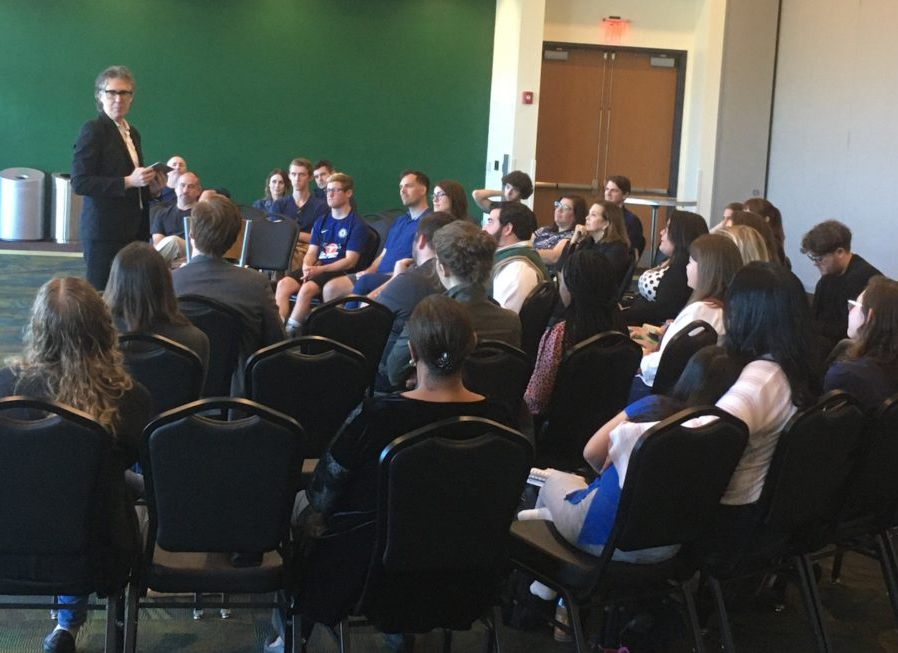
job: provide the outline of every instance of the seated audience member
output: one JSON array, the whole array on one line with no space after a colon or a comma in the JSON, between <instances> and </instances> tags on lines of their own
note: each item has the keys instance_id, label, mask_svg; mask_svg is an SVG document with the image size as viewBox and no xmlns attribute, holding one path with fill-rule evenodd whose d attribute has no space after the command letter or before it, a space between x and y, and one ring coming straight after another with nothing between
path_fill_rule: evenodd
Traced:
<instances>
[{"instance_id":1,"label":"seated audience member","mask_svg":"<svg viewBox=\"0 0 898 653\"><path fill-rule=\"evenodd\" d=\"M184 218L190 216L192 209L199 200L202 190L198 177L190 171L184 171L180 176L176 185L177 199L175 203L158 207L153 213L150 228L153 245L163 258L170 266L186 257L186 245L183 238L184 230Z\"/></svg>"},{"instance_id":2,"label":"seated audience member","mask_svg":"<svg viewBox=\"0 0 898 653\"><path fill-rule=\"evenodd\" d=\"M867 409L875 409L887 398L898 392L898 282L878 275L870 279L865 289L852 304L848 317L847 333L850 340L842 353L828 370L824 379L824 391L839 389L852 393Z\"/></svg>"},{"instance_id":3,"label":"seated audience member","mask_svg":"<svg viewBox=\"0 0 898 653\"><path fill-rule=\"evenodd\" d=\"M689 258L686 270L687 286L693 290L688 304L682 309L673 322L662 331L660 343L650 345L644 337L640 342L643 346L644 354L630 401L646 395L650 392L661 359L666 347L673 337L694 321L703 320L716 330L719 340L724 335L723 300L726 290L736 273L743 265L742 258L736 245L724 236L717 234L706 234L695 239L689 247Z\"/></svg>"},{"instance_id":4,"label":"seated audience member","mask_svg":"<svg viewBox=\"0 0 898 653\"><path fill-rule=\"evenodd\" d=\"M176 199L176 193L177 181L179 177L187 168L185 160L181 157L177 155L173 155L165 164L171 169L166 176L166 183L162 188L158 197L151 199L151 206L168 204L173 203Z\"/></svg>"},{"instance_id":5,"label":"seated audience member","mask_svg":"<svg viewBox=\"0 0 898 653\"><path fill-rule=\"evenodd\" d=\"M859 255L851 251L852 232L843 223L833 220L828 220L815 226L802 237L801 253L806 254L818 270L821 276L816 286L812 303L812 317L814 321L814 331L827 338L830 348L846 336L848 321L848 300L853 300L863 291L870 278L882 273Z\"/></svg>"},{"instance_id":6,"label":"seated audience member","mask_svg":"<svg viewBox=\"0 0 898 653\"><path fill-rule=\"evenodd\" d=\"M334 625L347 615L357 601L362 590L374 540L373 525L376 507L376 481L381 450L398 436L441 420L462 415L486 418L511 425L511 416L501 402L470 392L462 383L462 369L465 359L475 346L476 338L469 314L460 303L442 295L433 295L420 302L408 322L409 336L407 354L414 358L417 383L414 390L366 399L351 415L317 465L308 489L297 498L298 517L305 542L303 559L299 563L302 580L297 601L303 620Z\"/></svg>"},{"instance_id":7,"label":"seated audience member","mask_svg":"<svg viewBox=\"0 0 898 653\"><path fill-rule=\"evenodd\" d=\"M140 544L132 496L125 483L125 471L136 462L142 431L151 416L151 397L143 386L133 381L123 366L110 313L100 296L88 282L78 278L55 278L41 287L32 306L30 320L26 328L22 358L0 372L0 396L23 395L55 401L85 412L107 429L113 441L113 455L103 461L100 493L106 500L101 523L94 524L94 544L99 545L95 552L96 572L101 583L117 581L102 576L109 573L120 582L128 577L131 565L139 554ZM88 596L58 596L63 607L58 610L56 628L44 639L43 650L52 653L75 652L75 639L87 616ZM20 568L35 564L26 553L11 563Z\"/></svg>"},{"instance_id":8,"label":"seated audience member","mask_svg":"<svg viewBox=\"0 0 898 653\"><path fill-rule=\"evenodd\" d=\"M781 263L791 268L791 264L785 254L784 247L785 238L781 213L777 207L767 200L763 198L754 197L747 200L743 203L744 211L753 213L762 216L770 227L773 233L776 245L776 255Z\"/></svg>"},{"instance_id":9,"label":"seated audience member","mask_svg":"<svg viewBox=\"0 0 898 653\"><path fill-rule=\"evenodd\" d=\"M594 434L584 447L584 459L599 475L590 485L580 476L551 469L537 498L536 509L519 512L519 519L542 519L552 521L561 536L575 547L596 556L600 556L614 521L630 458L641 434L616 428L625 422L637 423L662 420L685 408L714 404L736 381L742 370L741 362L728 355L722 347L710 346L701 350L690 360L670 396L651 395L631 404ZM670 558L679 550L678 544L633 551L615 551L611 559L638 564L650 564ZM545 598L544 590L539 588L539 594Z\"/></svg>"},{"instance_id":10,"label":"seated audience member","mask_svg":"<svg viewBox=\"0 0 898 653\"><path fill-rule=\"evenodd\" d=\"M312 190L314 196L326 202L326 194L327 180L335 171L333 164L327 159L317 161L314 165L313 171L316 187Z\"/></svg>"},{"instance_id":11,"label":"seated audience member","mask_svg":"<svg viewBox=\"0 0 898 653\"><path fill-rule=\"evenodd\" d=\"M187 347L196 353L202 361L204 369L208 368L209 352L209 342L206 334L196 327L180 312L174 292L170 271L160 254L147 244L139 242L133 242L120 250L113 261L109 278L103 297L109 308L115 325L119 332L137 332L161 335Z\"/></svg>"},{"instance_id":12,"label":"seated audience member","mask_svg":"<svg viewBox=\"0 0 898 653\"><path fill-rule=\"evenodd\" d=\"M301 323L308 315L312 300L319 295L329 281L355 270L369 244L368 226L351 207L350 201L353 191L353 179L344 173L335 173L328 179L327 190L329 213L316 221L312 230L309 248L304 257L302 268L291 272L277 283L277 303L281 317L286 315L289 309L289 297L298 290L297 299L287 324L288 332L294 334L298 332ZM335 298L324 294L325 301Z\"/></svg>"},{"instance_id":13,"label":"seated audience member","mask_svg":"<svg viewBox=\"0 0 898 653\"><path fill-rule=\"evenodd\" d=\"M689 246L697 237L708 233L707 224L699 214L675 210L671 212L666 226L661 232L660 251L669 258L659 266L648 270L639 277L638 284L639 295L635 299L631 306L622 312L624 321L629 325L639 326L644 323L660 325L666 320L674 318L685 305L691 293L686 281L686 268L689 258Z\"/></svg>"},{"instance_id":14,"label":"seated audience member","mask_svg":"<svg viewBox=\"0 0 898 653\"><path fill-rule=\"evenodd\" d=\"M383 351L379 371L378 385L388 388L387 375L387 363L393 348L414 308L425 297L445 290L436 272L433 245L434 236L437 231L456 219L452 214L440 211L424 216L418 220L412 252L412 258L397 261L392 279L378 289L377 301L390 309L394 316L391 332Z\"/></svg>"},{"instance_id":15,"label":"seated audience member","mask_svg":"<svg viewBox=\"0 0 898 653\"><path fill-rule=\"evenodd\" d=\"M606 177L604 189L604 199L615 204L621 208L623 214L629 241L632 247L637 249L640 257L645 249L646 242L641 221L638 217L624 206L625 200L629 197L631 190L631 183L628 177L617 175Z\"/></svg>"},{"instance_id":16,"label":"seated audience member","mask_svg":"<svg viewBox=\"0 0 898 653\"><path fill-rule=\"evenodd\" d=\"M438 230L433 237L433 248L436 254L435 268L447 296L462 303L471 319L479 340L500 340L516 347L520 347L521 335L521 325L519 317L514 312L498 307L487 295L486 285L489 279L496 245L494 239L472 223L456 220ZM396 341L387 362L388 379L393 388L404 388L412 368L407 351L409 335L408 324Z\"/></svg>"},{"instance_id":17,"label":"seated audience member","mask_svg":"<svg viewBox=\"0 0 898 653\"><path fill-rule=\"evenodd\" d=\"M540 341L534 369L525 394L524 400L531 414L545 414L554 388L559 364L565 352L580 342L600 333L615 329L618 312L615 303L618 287L613 277L611 266L606 257L595 251L584 250L567 257L558 275L560 299L564 306L563 319L547 330Z\"/></svg>"},{"instance_id":18,"label":"seated audience member","mask_svg":"<svg viewBox=\"0 0 898 653\"><path fill-rule=\"evenodd\" d=\"M731 215L729 219L721 223L722 228L728 228L732 226L745 226L753 229L763 238L770 261L782 264L783 260L779 254L779 245L772 229L768 221L762 216L753 212L743 211L734 211Z\"/></svg>"},{"instance_id":19,"label":"seated audience member","mask_svg":"<svg viewBox=\"0 0 898 653\"><path fill-rule=\"evenodd\" d=\"M495 254L492 275L492 296L501 306L517 313L526 298L537 285L549 278L549 273L540 256L529 242L537 226L535 215L527 206L519 202L506 202L494 206L490 211L483 230L496 240L498 247Z\"/></svg>"},{"instance_id":20,"label":"seated audience member","mask_svg":"<svg viewBox=\"0 0 898 653\"><path fill-rule=\"evenodd\" d=\"M400 174L399 185L400 197L406 212L394 220L388 232L382 250L367 268L358 272L352 277L344 275L335 278L328 283L325 293L331 299L351 294L367 295L390 279L397 261L411 257L414 238L418 221L422 216L432 213L427 203L427 195L430 183L429 178L422 171L406 170Z\"/></svg>"},{"instance_id":21,"label":"seated audience member","mask_svg":"<svg viewBox=\"0 0 898 653\"><path fill-rule=\"evenodd\" d=\"M562 253L574 234L575 227L583 225L587 213L586 204L583 198L577 195L564 195L555 200L554 221L551 226L538 228L534 234L533 245L546 265L556 265Z\"/></svg>"},{"instance_id":22,"label":"seated audience member","mask_svg":"<svg viewBox=\"0 0 898 653\"><path fill-rule=\"evenodd\" d=\"M442 179L433 188L433 193L431 197L434 212L440 211L449 213L457 219L466 220L470 220L465 190L459 182L448 179Z\"/></svg>"},{"instance_id":23,"label":"seated audience member","mask_svg":"<svg viewBox=\"0 0 898 653\"><path fill-rule=\"evenodd\" d=\"M624 224L623 213L619 206L606 200L599 200L591 206L584 225L577 226L565 256L576 251L591 250L598 251L606 257L611 265L614 277L619 289L630 266L630 241Z\"/></svg>"},{"instance_id":24,"label":"seated audience member","mask_svg":"<svg viewBox=\"0 0 898 653\"><path fill-rule=\"evenodd\" d=\"M726 237L735 243L740 252L744 264L754 261L767 262L777 262L776 257L772 256L762 235L754 228L744 225L734 225L716 230L715 233Z\"/></svg>"},{"instance_id":25,"label":"seated audience member","mask_svg":"<svg viewBox=\"0 0 898 653\"><path fill-rule=\"evenodd\" d=\"M503 201L510 202L520 202L527 199L532 195L534 188L530 176L520 170L515 170L502 177L503 190L479 189L472 191L472 196L476 205L481 208L484 213L488 213L495 202Z\"/></svg>"},{"instance_id":26,"label":"seated audience member","mask_svg":"<svg viewBox=\"0 0 898 653\"><path fill-rule=\"evenodd\" d=\"M740 202L731 202L724 209L721 220L708 231L711 233L717 233L719 230L732 225L731 220L735 212L742 211L744 210L744 205Z\"/></svg>"},{"instance_id":27,"label":"seated audience member","mask_svg":"<svg viewBox=\"0 0 898 653\"><path fill-rule=\"evenodd\" d=\"M287 173L279 168L275 168L269 174L266 179L265 186L264 197L253 202L253 207L263 211L267 214L277 212L274 206L276 201L292 194L292 188Z\"/></svg>"},{"instance_id":28,"label":"seated audience member","mask_svg":"<svg viewBox=\"0 0 898 653\"><path fill-rule=\"evenodd\" d=\"M292 193L281 198L273 203L273 212L293 219L298 223L300 232L297 246L305 250L310 240L310 233L317 220L327 214L328 206L326 202L312 196L308 187L312 174L312 165L309 160L301 157L293 160L289 167L289 180L292 187Z\"/></svg>"},{"instance_id":29,"label":"seated audience member","mask_svg":"<svg viewBox=\"0 0 898 653\"><path fill-rule=\"evenodd\" d=\"M272 294L269 280L256 270L238 267L227 262L222 257L236 240L242 224L242 217L237 207L226 197L216 196L196 204L192 213L190 237L194 254L188 264L171 272L175 294L179 297L189 294L201 295L221 302L236 310L241 315L242 327L240 335L238 364L232 382L232 394L239 397L242 393L244 371L246 359L259 348L278 342L284 338L284 331Z\"/></svg>"}]
</instances>

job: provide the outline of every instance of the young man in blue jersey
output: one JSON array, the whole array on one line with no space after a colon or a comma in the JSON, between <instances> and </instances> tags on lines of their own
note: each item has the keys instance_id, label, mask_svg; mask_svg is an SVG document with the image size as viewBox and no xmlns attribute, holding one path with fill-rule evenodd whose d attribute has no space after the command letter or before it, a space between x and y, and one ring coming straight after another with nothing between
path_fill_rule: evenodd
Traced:
<instances>
[{"instance_id":1,"label":"young man in blue jersey","mask_svg":"<svg viewBox=\"0 0 898 653\"><path fill-rule=\"evenodd\" d=\"M309 248L304 258L301 269L292 271L278 283L276 294L279 311L283 317L287 314L290 296L298 291L296 303L287 323L288 335L296 333L309 312L312 299L318 296L328 281L356 269L360 262L369 242L368 228L364 221L350 205L354 182L351 177L342 173L335 173L328 179L326 193L330 212L316 221L311 231Z\"/></svg>"}]
</instances>

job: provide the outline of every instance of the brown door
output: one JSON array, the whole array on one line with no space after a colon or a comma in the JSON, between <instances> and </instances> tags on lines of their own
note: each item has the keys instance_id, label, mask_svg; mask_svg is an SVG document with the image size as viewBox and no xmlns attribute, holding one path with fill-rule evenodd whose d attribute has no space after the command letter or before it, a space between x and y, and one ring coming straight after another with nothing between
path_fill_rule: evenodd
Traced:
<instances>
[{"instance_id":1,"label":"brown door","mask_svg":"<svg viewBox=\"0 0 898 653\"><path fill-rule=\"evenodd\" d=\"M634 194L671 194L671 164L679 157L672 152L677 114L678 58L642 52L553 46L545 48L549 52L566 52L566 59L543 59L536 155L536 181L591 186L594 190L572 190L538 189L535 194L534 207L540 224L550 224L553 219L552 202L563 192L578 194L588 201L600 197L605 177L612 174L630 177ZM650 241L650 208L629 206L642 219L646 238Z\"/></svg>"}]
</instances>

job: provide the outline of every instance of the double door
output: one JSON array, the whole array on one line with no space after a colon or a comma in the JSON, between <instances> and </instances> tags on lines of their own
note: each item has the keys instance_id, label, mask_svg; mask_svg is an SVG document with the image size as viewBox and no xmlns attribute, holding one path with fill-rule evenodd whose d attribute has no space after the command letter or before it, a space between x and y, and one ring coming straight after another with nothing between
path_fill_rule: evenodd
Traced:
<instances>
[{"instance_id":1,"label":"double door","mask_svg":"<svg viewBox=\"0 0 898 653\"><path fill-rule=\"evenodd\" d=\"M601 197L604 180L608 175L624 175L631 180L632 194L673 195L676 189L685 54L605 49L595 47L545 44L542 67L536 155L536 181L553 185L549 188L537 186L534 198L534 209L540 224L552 224L553 202L562 192L582 195L588 204ZM641 218L648 241L651 215L649 207L627 206Z\"/></svg>"}]
</instances>

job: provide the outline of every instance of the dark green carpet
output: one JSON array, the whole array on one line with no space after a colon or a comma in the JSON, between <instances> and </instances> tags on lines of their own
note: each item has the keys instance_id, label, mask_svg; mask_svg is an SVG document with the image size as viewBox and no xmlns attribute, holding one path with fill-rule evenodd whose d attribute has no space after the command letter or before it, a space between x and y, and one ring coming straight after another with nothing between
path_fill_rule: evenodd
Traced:
<instances>
[{"instance_id":1,"label":"dark green carpet","mask_svg":"<svg viewBox=\"0 0 898 653\"><path fill-rule=\"evenodd\" d=\"M28 252L9 253L0 250L0 332L0 361L10 355L17 355L21 352L22 330L27 321L31 305L40 286L51 278L58 276L84 276L84 264L81 256L48 255Z\"/></svg>"}]
</instances>

